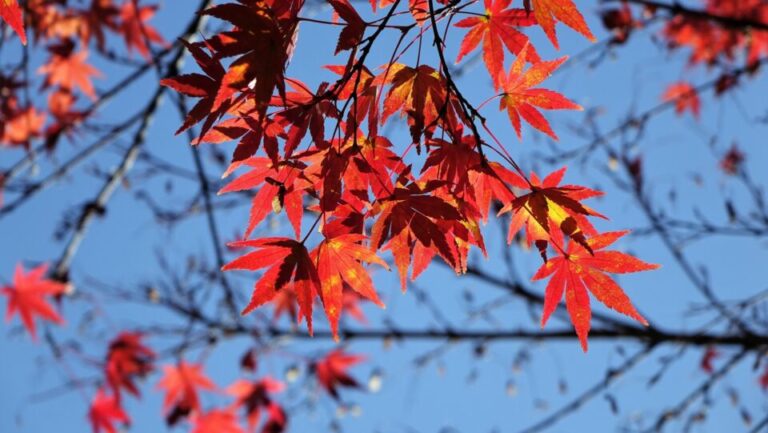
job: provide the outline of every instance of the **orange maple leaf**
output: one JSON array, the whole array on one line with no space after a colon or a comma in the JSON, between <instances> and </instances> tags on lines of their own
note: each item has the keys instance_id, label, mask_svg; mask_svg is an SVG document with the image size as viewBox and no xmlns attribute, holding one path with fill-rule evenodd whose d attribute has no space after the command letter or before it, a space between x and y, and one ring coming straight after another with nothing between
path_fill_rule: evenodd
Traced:
<instances>
[{"instance_id":1,"label":"orange maple leaf","mask_svg":"<svg viewBox=\"0 0 768 433\"><path fill-rule=\"evenodd\" d=\"M170 409L168 417L169 424L173 424L176 418L188 414L193 411L198 412L200 409L200 404L198 390L215 390L216 386L202 371L202 365L189 363L183 360L175 365L167 365L163 367L164 374L157 386L165 390L166 394L164 398L163 406L166 411Z\"/></svg>"},{"instance_id":2,"label":"orange maple leaf","mask_svg":"<svg viewBox=\"0 0 768 433\"><path fill-rule=\"evenodd\" d=\"M421 26L429 17L429 4L428 0L409 0L409 10L417 24ZM380 0L379 7L385 7L393 4L396 0ZM437 0L440 4L445 4L447 0ZM371 4L374 5L374 11L375 9L375 0L371 0Z\"/></svg>"},{"instance_id":3,"label":"orange maple leaf","mask_svg":"<svg viewBox=\"0 0 768 433\"><path fill-rule=\"evenodd\" d=\"M383 110L380 122L382 126L392 114L399 111L408 117L411 135L414 143L418 143L423 134L428 134L436 127L435 123L440 111L445 107L447 96L445 81L440 73L429 65L421 65L416 68L412 68L402 64L397 63L390 66L378 79L383 79L386 73L386 82L392 84L383 104Z\"/></svg>"},{"instance_id":4,"label":"orange maple leaf","mask_svg":"<svg viewBox=\"0 0 768 433\"><path fill-rule=\"evenodd\" d=\"M313 260L316 262L321 285L320 293L327 316L329 320L334 338L338 340L338 322L343 306L343 288L347 286L363 297L370 300L380 307L385 307L376 292L369 274L361 264L366 263L375 263L389 270L388 264L362 243L367 238L362 234L346 234L324 240L312 253Z\"/></svg>"},{"instance_id":5,"label":"orange maple leaf","mask_svg":"<svg viewBox=\"0 0 768 433\"><path fill-rule=\"evenodd\" d=\"M91 81L92 77L103 77L100 71L86 62L88 55L88 51L82 50L75 52L73 51L61 53L54 53L49 62L38 68L38 74L46 74L45 83L46 86L58 85L64 89L71 90L78 88L91 99L96 100L95 90Z\"/></svg>"},{"instance_id":6,"label":"orange maple leaf","mask_svg":"<svg viewBox=\"0 0 768 433\"><path fill-rule=\"evenodd\" d=\"M38 111L32 106L11 116L7 121L0 136L0 144L5 144L13 146L29 146L30 139L40 136L46 121L46 113Z\"/></svg>"},{"instance_id":7,"label":"orange maple leaf","mask_svg":"<svg viewBox=\"0 0 768 433\"><path fill-rule=\"evenodd\" d=\"M533 11L537 21L544 31L555 47L559 49L559 43L556 34L555 23L559 21L588 38L589 40L594 42L595 38L591 32L582 15L578 10L572 0L525 0L527 4L532 5Z\"/></svg>"}]
</instances>

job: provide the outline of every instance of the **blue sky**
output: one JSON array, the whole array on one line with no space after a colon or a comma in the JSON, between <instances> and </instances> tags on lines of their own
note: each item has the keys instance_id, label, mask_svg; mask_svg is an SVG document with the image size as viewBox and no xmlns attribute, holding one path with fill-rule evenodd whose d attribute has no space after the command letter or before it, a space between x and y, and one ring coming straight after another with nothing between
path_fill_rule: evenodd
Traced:
<instances>
[{"instance_id":1,"label":"blue sky","mask_svg":"<svg viewBox=\"0 0 768 433\"><path fill-rule=\"evenodd\" d=\"M368 354L369 360L352 371L364 384L374 371L384 371L381 392L344 391L342 401L357 408L340 418L337 404L317 390L304 373L281 398L292 411L291 431L327 430L331 421L347 432L437 432L449 427L462 432L517 432L541 419L602 379L606 371L640 349L639 344L590 341L590 352L583 354L575 342L541 344L501 342L488 345L484 356L478 359L471 344L456 344L420 368L413 361L441 344L357 342L344 346L351 352ZM647 190L666 214L685 219L698 212L717 222L727 223L723 197L748 213L749 200L740 184L717 169L718 157L735 141L746 152L748 168L759 184L767 182L765 134L768 125L754 121L767 113L763 96L768 90L764 75L759 75L720 100L704 94L701 120L668 112L655 117L636 151L644 157ZM86 409L93 388L50 395L70 377L94 378L97 371L88 367L90 360L102 358L106 340L120 329L173 320L167 313L104 300L98 309L81 301L63 306L68 325L54 333L77 341L89 358L68 357L65 364L53 362L45 344L32 344L13 321L0 331L0 432L87 431ZM169 231L158 224L136 195L146 189L170 207L181 208L198 186L193 182L175 181L170 192L165 191L165 177L148 183L134 177L129 187L120 188L111 201L105 218L96 220L73 265L73 281L93 290L85 281L101 281L136 291L162 277L157 255L163 253L180 272L188 254L199 254L213 261L205 219L193 216ZM546 87L562 92L588 109L600 109L599 126L605 131L615 127L630 111L640 112L657 104L667 84L683 78L697 84L713 77L706 69L686 67L686 52L669 52L651 40L659 28L652 26L590 68L590 57L580 57L548 81ZM7 282L17 261L32 263L55 260L64 244L52 238L64 211L92 198L102 183L93 168L107 170L120 160L122 141L89 160L80 170L0 221L0 282ZM611 432L643 415L654 415L706 378L698 368L701 350L688 348L654 388L646 382L659 369L659 357L678 353L679 347L662 347L611 388L548 432ZM696 330L709 316L689 314L690 307L704 302L656 237L625 238L616 246L662 266L660 270L619 279L635 303L653 324L672 329ZM429 295L453 324L471 329L536 329L539 312L516 299L492 311L493 322L467 319L467 310L499 298L503 293L467 276L459 278L435 264L415 284ZM740 299L765 289L768 280L757 266L766 261L766 240L716 237L688 245L685 252L694 264L708 268L708 277L721 299ZM540 155L583 146L587 141L571 131L584 120L583 113L557 112L546 115L562 139L554 147L529 128L519 142L507 119L491 102L484 110L494 131L526 170L552 171ZM607 158L598 153L585 161L570 161L566 181L605 190L606 196L591 205L612 218L597 227L604 231L648 226L632 198L616 188L606 174ZM726 390L733 387L756 419L762 418L768 409L749 358L710 393L716 403L700 432L740 431L743 427L738 411L727 401ZM386 316L401 328L422 329L441 326L413 293L401 294L395 273L377 272L375 282L388 308L385 312L365 306L372 326L380 325ZM313 86L334 76L317 67L344 62L332 56L337 30L304 23L289 73ZM186 138L172 136L181 120L167 99L149 131L146 149L155 156L190 170L194 167ZM222 388L238 377L237 360L249 341L239 338L219 345L213 353L188 352L189 360L206 359L206 371ZM143 400L128 399L127 407L134 421L132 431L162 431L161 395L153 391L158 374L145 380ZM158 78L151 72L99 112L99 120L110 122L131 115L154 89ZM280 377L296 360L293 354L311 355L333 347L328 341L288 342L262 361L259 372ZM529 33L544 59L581 53L590 43L569 29L558 25L562 48L558 54L537 28ZM504 230L493 220L484 230L491 258L474 257L478 264L495 275L510 277L503 264ZM169 40L180 33L193 2L165 1L153 22ZM486 71L478 61L459 81L476 104L491 95ZM61 144L53 160L39 159L39 177L92 140L87 135ZM229 237L246 223L247 206L218 212L222 235ZM526 281L540 264L539 255L511 247L515 270ZM579 2L598 40L608 37L597 19L597 2ZM98 61L93 61L107 76L95 85L102 90L126 72ZM2 150L0 167L6 167L22 156L19 152ZM449 39L449 58L454 58L463 31L455 31ZM406 142L407 130L401 122L391 129L391 137ZM252 278L232 278L244 295L250 290ZM216 394L203 397L208 408L228 401ZM374 53L371 65L384 63L389 50ZM606 393L618 400L618 414L611 413ZM286 222L279 216L272 227L278 232L286 231ZM529 360L516 370L514 359L526 353ZM567 324L553 320L547 329L563 329ZM168 343L158 338L149 341L158 348ZM217 168L208 162L208 173L215 177ZM329 15L323 8L306 14ZM593 302L596 311L614 314ZM465 293L472 293L473 305L468 305ZM413 55L404 57L404 63L415 62ZM717 365L732 353L725 350ZM531 284L540 293L545 284ZM313 404L296 406L307 399Z\"/></svg>"}]
</instances>

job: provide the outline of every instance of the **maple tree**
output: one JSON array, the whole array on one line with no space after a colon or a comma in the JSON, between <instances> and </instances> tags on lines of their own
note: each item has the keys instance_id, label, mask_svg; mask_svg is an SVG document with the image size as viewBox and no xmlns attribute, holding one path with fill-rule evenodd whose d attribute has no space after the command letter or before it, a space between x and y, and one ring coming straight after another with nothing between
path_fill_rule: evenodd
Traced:
<instances>
[{"instance_id":1,"label":"maple tree","mask_svg":"<svg viewBox=\"0 0 768 433\"><path fill-rule=\"evenodd\" d=\"M690 113L700 127L709 127L709 93L733 95L768 62L768 6L761 0L702 0L693 6L645 0L605 1L597 12L573 0L201 0L181 7L137 0L47 1L0 0L3 63L0 73L0 151L23 156L16 164L0 167L0 216L10 215L104 149L115 149L120 159L83 171L103 187L64 216L55 234L66 243L60 257L25 273L21 256L11 282L2 285L9 323L17 316L34 341L43 322L46 344L70 376L64 360L73 351L98 373L88 386L87 418L95 433L131 428L129 406L143 397L148 377L164 395L161 413L169 427L180 425L194 433L284 432L297 409L284 403L293 398L297 377L306 375L310 405L323 398L347 411L347 395L367 388L354 371L379 360L348 347L358 339L381 339L387 348L395 341L473 341L478 359L494 340L571 339L587 352L589 338L640 341L642 348L609 374L604 382L527 431L541 431L611 385L614 379L660 346L678 344L699 348L697 363L706 381L694 394L658 417L655 430L693 410L689 406L749 354L766 372L750 375L759 388L768 388L768 372L760 294L736 302L712 289L715 283L691 261L684 247L704 236L761 236L768 234L768 216L761 186L748 170L751 156L735 143L714 152L722 176L743 186L748 199L723 199L728 222L712 224L710 208L685 219L659 209L651 151L640 145L652 120L666 111ZM200 213L213 248L212 258L177 255L170 240L155 260L168 281L146 283L139 295L78 274L87 265L73 262L94 219L111 217L110 198L120 190L133 190L136 201L172 231ZM599 65L651 31L665 55L681 53L687 63L684 79L664 79L649 110L632 113L607 132L599 128L603 108L554 80L591 55L590 66ZM675 264L717 316L695 331L675 330L657 322L637 276L616 276L659 269L662 262ZM504 289L506 295L523 301L543 329L515 329L524 314L499 320L492 315L499 301L474 305L475 289L464 296L471 323L479 316L493 326L480 330L444 316L448 297L439 289L422 289L443 272ZM84 317L109 324L109 335L98 357L86 356L76 344L59 344L57 334L67 332L62 312L83 302L91 307ZM163 140L182 139L195 165L163 155L173 145L149 151L149 129L165 98L181 122L163 129ZM85 287L102 285L108 299L159 309L184 324L169 324L160 317L140 315L127 327L112 325L113 305ZM395 286L426 309L440 329L410 330L396 309L382 310L397 302L388 286ZM249 340L236 378L225 385L211 367L222 345L239 338ZM283 342L290 338L334 341L322 351L289 354ZM172 180L194 183L194 193L183 211L171 211L176 185ZM665 250L642 249L643 260L627 249L626 242L653 234ZM649 229L612 203L622 193L632 200ZM608 194L568 165L601 172ZM231 238L222 237L223 213L240 223ZM376 390L382 375L372 371L367 389ZM115 240L111 248L127 254L131 246ZM43 180L25 181L24 172L32 178L42 165ZM426 364L443 352L438 350L419 359ZM537 263L521 277L518 264ZM502 264L510 272L508 281L497 275ZM284 367L285 380L277 379L275 364ZM186 21L186 27L174 35L169 28ZM586 138L590 143L574 149L573 140ZM498 223L504 228L502 237L488 226ZM175 262L184 262L185 270L174 275ZM583 73L578 82L589 88L590 79ZM130 94L130 103L109 103ZM696 85L696 73L709 80Z\"/></svg>"}]
</instances>

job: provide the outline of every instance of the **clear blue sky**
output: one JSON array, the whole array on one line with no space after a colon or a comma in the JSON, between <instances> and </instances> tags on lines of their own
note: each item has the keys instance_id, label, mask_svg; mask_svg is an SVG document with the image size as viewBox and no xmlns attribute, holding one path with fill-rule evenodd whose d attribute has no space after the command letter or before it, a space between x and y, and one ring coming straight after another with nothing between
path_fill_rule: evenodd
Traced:
<instances>
[{"instance_id":1,"label":"clear blue sky","mask_svg":"<svg viewBox=\"0 0 768 433\"><path fill-rule=\"evenodd\" d=\"M384 371L383 387L379 393L343 391L343 401L360 407L361 415L337 419L337 404L308 385L306 376L291 384L283 400L290 409L309 394L313 407L300 406L292 415L290 432L325 431L333 419L347 432L437 432L449 427L462 432L514 432L531 425L603 378L606 368L620 364L624 357L615 345L592 340L588 354L583 354L576 343L494 343L479 360L469 344L458 344L421 369L414 366L414 359L439 346L435 343L382 344L353 342L347 349L368 355L370 360L352 371L363 383L377 368ZM768 125L754 122L766 113L767 82L764 73L719 100L704 94L701 121L667 112L654 119L638 150L644 156L648 189L667 214L686 219L696 210L716 222L727 222L722 197L730 197L737 207L748 202L740 185L716 169L719 155L735 140L746 153L749 170L761 184L768 182L766 136ZM74 283L97 280L138 291L161 275L155 253L165 253L180 270L188 254L200 253L212 260L209 235L203 217L190 218L172 230L159 226L135 194L147 189L169 206L180 209L198 185L177 180L169 193L160 179L148 184L132 176L130 189L120 188L110 202L106 218L95 221L73 265ZM72 375L92 379L98 371L86 368L88 361L69 356L66 367L52 361L45 344L32 344L15 321L0 331L0 432L88 431L85 415L93 388L49 396ZM633 108L639 113L656 104L668 83L684 78L696 84L711 79L706 70L686 68L684 52L670 54L651 40L658 27L642 32L591 69L588 56L567 66L547 83L587 108L601 108L600 128L612 129ZM55 260L64 245L52 238L65 210L76 208L95 194L101 183L93 168L107 169L118 161L127 139L84 164L81 169L0 222L0 281L7 283L18 260L30 263ZM659 367L659 356L677 353L678 347L661 348L608 391L617 398L619 412L613 415L603 394L548 432L611 432L682 398L705 375L697 369L701 350L688 349L655 388L645 385ZM692 330L707 317L685 314L691 307L704 302L655 237L625 239L617 246L664 267L658 271L620 279L637 306L654 325ZM767 288L768 280L758 265L766 262L766 240L715 238L691 244L685 251L695 264L708 267L710 281L722 299L738 299ZM415 285L430 295L452 323L472 329L536 328L540 310L529 311L518 299L492 311L494 322L467 319L466 291L472 293L476 305L499 298L502 293L468 277L459 278L435 265ZM118 330L171 319L166 314L110 302L95 311L82 302L64 305L67 327L54 331L63 338L74 338L91 359L102 358L106 339ZM584 162L571 161L566 181L604 189L608 196L591 204L612 219L599 225L602 231L648 226L631 197L616 189L606 175L607 159L601 154ZM711 393L717 403L703 432L742 431L743 425L723 390L732 387L755 418L762 418L768 409L749 358ZM318 65L343 63L343 57L333 58L336 30L305 23L288 73L313 86L334 76L317 70ZM441 326L412 293L401 295L394 273L378 272L375 283L388 307L385 315L400 327L419 329ZM551 153L552 146L540 134L525 128L523 143L518 141L508 121L491 103L484 110L494 130L525 169L552 171L537 155ZM172 136L181 120L167 99L150 130L146 148L154 155L192 170L193 164L185 137ZM159 377L156 373L143 384L143 400L127 399L134 432L162 431L161 394L152 391ZM237 340L220 345L207 359L206 371L222 388L238 377L237 360L248 341ZM150 73L98 114L104 122L125 118L153 91L158 77ZM558 26L562 48L557 54L538 29L529 32L544 59L581 53L590 43L565 27ZM169 40L184 26L193 2L165 1L154 23ZM561 138L556 149L574 149L587 140L569 132L583 120L583 113L561 112L547 115ZM493 220L484 230L492 259L477 262L494 273L507 278L501 255L505 235ZM487 74L478 61L459 82L477 104L491 94ZM219 212L223 235L229 237L246 223L247 207ZM526 280L539 264L538 256L513 247L515 271ZM259 372L280 377L294 359L283 353L264 358ZM280 351L310 354L333 347L326 341L290 342ZM61 143L54 160L61 162L91 141L88 136ZM599 40L608 37L597 19L597 2L579 2ZM104 89L126 71L94 60L107 76L96 85ZM4 149L0 154L0 167L8 167L22 154ZM374 327L386 316L374 307L364 307ZM522 352L528 352L531 360L518 372L512 362ZM203 404L209 408L227 401L218 395L205 395ZM453 59L463 31L455 31L448 42ZM56 163L41 157L39 173L46 174ZM407 130L399 126L387 131L404 142ZM247 294L251 279L236 278L240 290ZM620 346L628 355L641 346L628 342ZM375 55L372 64L384 63L388 50ZM149 342L160 349L166 342L155 338ZM285 222L279 217L277 231L285 230ZM564 324L552 321L548 329L558 329ZM200 359L201 353L189 352L189 359ZM93 314L95 322L79 321ZM326 17L327 9L311 13ZM413 64L415 54L403 60Z\"/></svg>"}]
</instances>

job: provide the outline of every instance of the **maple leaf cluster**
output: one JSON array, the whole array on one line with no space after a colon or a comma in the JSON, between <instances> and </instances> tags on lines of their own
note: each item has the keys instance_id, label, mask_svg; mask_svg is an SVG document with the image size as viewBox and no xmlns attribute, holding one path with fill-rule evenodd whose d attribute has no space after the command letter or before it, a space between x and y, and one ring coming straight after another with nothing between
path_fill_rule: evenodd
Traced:
<instances>
[{"instance_id":1,"label":"maple leaf cluster","mask_svg":"<svg viewBox=\"0 0 768 433\"><path fill-rule=\"evenodd\" d=\"M182 359L176 363L163 366L162 377L156 386L165 392L163 406L168 425L173 427L185 419L189 421L192 432L201 433L223 432L239 433L259 431L265 433L278 433L287 430L288 418L284 409L273 397L285 390L285 383L268 376L238 379L224 389L219 388L204 372L201 364L188 362ZM140 392L135 381L143 378L155 371L156 353L142 342L144 335L134 332L123 332L110 342L104 364L105 385L98 389L91 403L88 415L95 433L103 432L116 433L116 423L130 424L130 418L124 408L122 394L124 390L139 399ZM315 377L318 385L334 399L339 399L338 387L357 388L359 383L347 372L349 368L363 361L364 357L337 349L309 362L309 370ZM201 392L222 393L233 399L231 404L216 408L204 409L200 399ZM243 358L241 366L245 372L255 373L257 368L254 350L249 350ZM247 428L241 427L239 412L244 417Z\"/></svg>"},{"instance_id":2,"label":"maple leaf cluster","mask_svg":"<svg viewBox=\"0 0 768 433\"><path fill-rule=\"evenodd\" d=\"M258 379L239 379L226 389L226 394L234 398L234 402L226 407L203 410L200 400L200 391L218 392L219 388L202 370L202 365L180 360L177 364L163 366L163 376L156 386L165 391L164 408L168 425L173 426L185 419L189 420L193 432L200 433L222 432L231 433L244 433L237 415L238 410L242 409L248 425L248 431L254 431L261 424L261 433L277 433L285 431L287 420L284 408L272 399L272 394L283 392L284 384L268 376ZM143 335L133 332L123 332L109 344L104 371L107 386L98 389L92 401L88 414L94 433L117 433L116 423L129 425L131 420L124 408L121 394L123 390L137 397L141 396L134 379L142 378L154 371L155 353L141 342Z\"/></svg>"},{"instance_id":3,"label":"maple leaf cluster","mask_svg":"<svg viewBox=\"0 0 768 433\"><path fill-rule=\"evenodd\" d=\"M212 433L217 432L236 433L253 432L260 428L261 433L279 433L287 430L288 418L283 407L274 399L274 395L285 391L285 383L268 376L237 380L223 390L225 394L233 399L232 403L225 407L203 410L200 401L200 391L217 392L222 391L203 371L202 365L181 360L177 364L164 366L162 378L157 387L165 391L164 406L167 422L171 427L186 418L190 421L193 433ZM315 377L319 386L335 399L339 398L338 387L358 387L358 382L346 371L352 366L363 361L365 357L347 353L342 350L337 349L309 362L309 369ZM255 351L249 350L243 358L241 365L245 371L256 372ZM238 412L242 412L248 429L243 429L238 418Z\"/></svg>"},{"instance_id":4,"label":"maple leaf cluster","mask_svg":"<svg viewBox=\"0 0 768 433\"><path fill-rule=\"evenodd\" d=\"M102 73L89 62L91 50L106 56L114 56L113 50L106 43L110 33L123 40L127 53L136 52L147 60L153 58L152 46L163 47L167 45L160 33L148 23L156 11L157 5L140 5L134 0L126 0L116 3L112 0L96 0L87 5L70 5L65 2L34 0L26 2L23 12L17 0L0 0L0 17L17 33L23 44L27 44L27 32L32 33L31 44L44 46L48 53L47 57L35 72L42 78L40 88L47 91L47 105L36 107L20 95L19 91L29 85L27 76L22 74L23 68L17 68L9 73L0 72L0 92L3 96L0 102L0 146L28 148L32 139L43 139L49 151L53 149L62 136L74 136L77 129L92 113L91 109L83 108L79 100L83 95L92 102L99 99L92 80L103 77ZM24 29L23 22L29 23L28 29Z\"/></svg>"},{"instance_id":5,"label":"maple leaf cluster","mask_svg":"<svg viewBox=\"0 0 768 433\"><path fill-rule=\"evenodd\" d=\"M114 433L118 431L115 424L120 423L129 425L131 421L129 416L123 406L122 392L125 391L140 399L140 392L134 380L143 378L154 371L154 362L156 355L153 350L146 346L142 340L144 336L139 333L126 331L119 334L109 343L104 365L104 376L106 384L98 389L91 403L88 414L94 433L99 433L103 431L107 433Z\"/></svg>"},{"instance_id":6,"label":"maple leaf cluster","mask_svg":"<svg viewBox=\"0 0 768 433\"><path fill-rule=\"evenodd\" d=\"M689 63L693 65L705 64L709 66L722 65L730 65L740 62L744 62L747 71L753 74L768 57L768 31L754 28L746 32L718 21L688 14L679 14L668 20L661 34L666 40L671 50L684 47L690 50ZM759 0L705 0L702 12L713 17L721 17L728 20L768 24L768 5ZM678 82L670 85L663 95L663 100L674 102L677 115L689 110L695 118L699 118L701 104L697 89L687 82ZM715 88L716 94L720 95L737 85L739 75L726 72L719 77Z\"/></svg>"},{"instance_id":7,"label":"maple leaf cluster","mask_svg":"<svg viewBox=\"0 0 768 433\"><path fill-rule=\"evenodd\" d=\"M768 5L762 0L701 0L698 8L695 4L690 6L669 5L672 15L667 18L660 35L670 51L684 48L690 51L689 66L706 65L708 72L717 67L722 70L714 85L715 95L719 96L737 86L742 75L753 75L768 58L768 32L762 28L768 24ZM623 2L621 6L604 9L601 14L604 26L614 34L611 44L624 44L632 32L659 17L659 10L666 8L652 2L642 4L642 12L637 15L628 2ZM698 121L701 111L700 89L710 88L709 83L697 87L685 80L668 84L661 97L664 102L673 105L678 116L689 111Z\"/></svg>"},{"instance_id":8,"label":"maple leaf cluster","mask_svg":"<svg viewBox=\"0 0 768 433\"><path fill-rule=\"evenodd\" d=\"M473 246L486 253L481 223L487 220L493 202L501 204L501 214L510 214L510 240L523 228L529 246L535 244L546 262L540 273L556 275L547 289L548 308L553 308L564 294L584 349L589 326L587 289L611 308L644 322L618 285L603 272L624 273L656 268L622 253L596 251L610 244L593 226L587 217L604 217L581 202L601 193L575 185L560 186L564 168L540 181L535 173L526 176L483 122L492 143L485 140L475 125L477 109L465 98L443 66L401 63L394 54L392 62L372 68L365 64L373 39L395 15L400 2L371 2L372 10L385 16L378 21L367 22L348 0L328 1L338 19L343 22L334 53L348 56L341 64L326 67L338 77L313 89L298 79L286 76L287 64L297 41L303 1L244 0L212 6L203 13L231 24L231 28L186 45L202 73L194 72L166 79L161 83L197 100L178 132L201 124L194 144L236 141L230 166L223 175L242 172L222 188L220 193L253 191L253 201L243 239L231 243L229 248L247 251L222 269L262 272L243 315L271 302L281 311L290 311L313 332L313 306L319 299L336 337L348 293L383 307L370 275L373 268L390 269L382 252L390 252L404 291L437 257L458 274L467 272L469 251ZM593 40L592 34L572 0L533 0L513 9L511 0L485 0L485 9L455 23L457 29L470 29L459 46L458 62L482 43L485 66L498 92L499 108L507 113L518 137L522 137L522 120L556 140L557 136L540 110L581 110L580 106L558 93L539 86L567 59L544 61L521 29L538 25L556 48L559 44L554 27L558 21ZM409 1L412 22L402 28L423 28L422 35L452 13L445 1ZM284 212L292 228L293 237L252 237L269 214ZM409 125L410 139L402 151L379 131L397 115ZM427 155L419 171L411 161L413 150ZM505 156L502 161L491 161L485 154L492 149ZM506 52L516 57L507 73L504 69ZM557 259L547 261L550 252L557 252ZM311 236L317 227L321 240Z\"/></svg>"},{"instance_id":9,"label":"maple leaf cluster","mask_svg":"<svg viewBox=\"0 0 768 433\"><path fill-rule=\"evenodd\" d=\"M700 0L683 6L675 4L668 8L664 7L663 3L639 2L642 11L637 15L626 1L619 7L607 8L601 13L604 26L614 34L613 44L624 44L634 29L643 28L645 23L653 20L662 11L669 9L673 14L666 21L660 34L670 49L686 48L690 50L689 61L691 65L704 64L710 66L724 65L742 62L751 68L757 68L768 52L768 31L761 27L768 24L768 6L762 0Z\"/></svg>"},{"instance_id":10,"label":"maple leaf cluster","mask_svg":"<svg viewBox=\"0 0 768 433\"><path fill-rule=\"evenodd\" d=\"M746 64L754 65L768 54L768 31L751 28L748 33L736 28L726 26L713 20L681 14L674 17L666 25L663 34L672 48L685 47L691 50L689 61L693 64L708 64L713 65L719 62L733 63L743 56ZM705 0L703 11L712 16L768 24L768 5L762 0Z\"/></svg>"}]
</instances>

